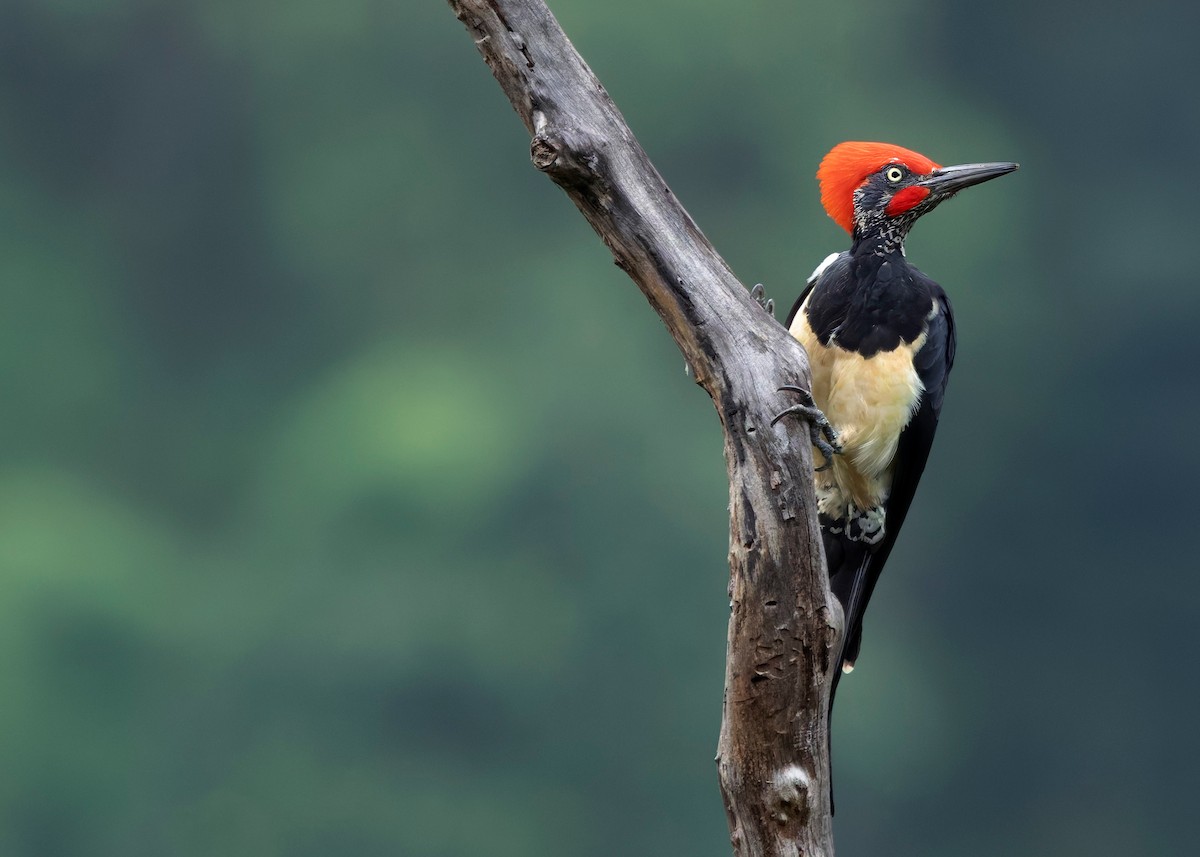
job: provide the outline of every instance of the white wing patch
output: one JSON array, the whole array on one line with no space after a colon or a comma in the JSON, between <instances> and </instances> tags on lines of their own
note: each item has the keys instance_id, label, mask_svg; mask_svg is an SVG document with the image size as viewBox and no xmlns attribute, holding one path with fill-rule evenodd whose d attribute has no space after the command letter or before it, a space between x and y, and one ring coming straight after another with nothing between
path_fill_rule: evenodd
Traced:
<instances>
[{"instance_id":1,"label":"white wing patch","mask_svg":"<svg viewBox=\"0 0 1200 857\"><path fill-rule=\"evenodd\" d=\"M806 282L809 285L813 284L824 272L842 253L835 252L830 254L821 262L810 276Z\"/></svg>"}]
</instances>

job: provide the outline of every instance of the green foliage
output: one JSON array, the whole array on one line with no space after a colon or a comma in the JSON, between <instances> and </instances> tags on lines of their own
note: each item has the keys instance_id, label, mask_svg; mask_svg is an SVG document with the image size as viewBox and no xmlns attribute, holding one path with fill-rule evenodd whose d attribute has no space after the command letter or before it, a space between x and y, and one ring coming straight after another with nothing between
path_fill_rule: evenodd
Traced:
<instances>
[{"instance_id":1,"label":"green foliage","mask_svg":"<svg viewBox=\"0 0 1200 857\"><path fill-rule=\"evenodd\" d=\"M726 610L726 491L717 423L656 318L565 198L527 163L527 139L456 20L442 3L11 1L0 8L0 350L5 418L0 423L0 855L416 855L423 857L729 853L712 758L720 714ZM1005 14L929 0L827 4L609 3L560 0L552 4L669 182L746 283L762 281L784 310L814 264L846 239L819 209L812 173L827 147L844 138L891 139L947 162L1014 158L1023 172L963 196L916 229L909 254L952 293L959 314L960 358L928 479L873 609L859 671L844 683L836 726L840 843L848 854L1191 854L1181 825L1195 751L1193 666L1186 656L1200 595L1184 540L1194 478L1195 273L1164 231L1195 232L1173 165L1190 162L1200 119L1142 96L1194 79L1193 12L1172 5L1155 18L1089 19L1096 40L1121 38L1122 81L1073 47L1075 21L1028 1Z\"/></svg>"}]
</instances>

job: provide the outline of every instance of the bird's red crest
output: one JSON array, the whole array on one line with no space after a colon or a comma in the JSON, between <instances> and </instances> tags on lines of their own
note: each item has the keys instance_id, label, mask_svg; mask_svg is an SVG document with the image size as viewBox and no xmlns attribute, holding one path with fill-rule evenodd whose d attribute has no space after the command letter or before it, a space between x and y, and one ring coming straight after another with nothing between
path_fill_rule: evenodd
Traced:
<instances>
[{"instance_id":1,"label":"bird's red crest","mask_svg":"<svg viewBox=\"0 0 1200 857\"><path fill-rule=\"evenodd\" d=\"M899 146L884 143L851 141L838 144L821 161L817 174L820 185L822 204L831 218L849 232L853 234L854 220L853 196L856 190L864 184L870 175L889 163L901 163L916 175L927 175L940 168L938 164L918 153Z\"/></svg>"}]
</instances>

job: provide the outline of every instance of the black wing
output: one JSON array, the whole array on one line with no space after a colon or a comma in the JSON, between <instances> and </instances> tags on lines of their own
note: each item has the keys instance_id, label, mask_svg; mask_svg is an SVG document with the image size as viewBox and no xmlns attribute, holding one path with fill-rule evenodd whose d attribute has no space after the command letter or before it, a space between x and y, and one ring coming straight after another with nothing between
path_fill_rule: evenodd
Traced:
<instances>
[{"instance_id":1,"label":"black wing","mask_svg":"<svg viewBox=\"0 0 1200 857\"><path fill-rule=\"evenodd\" d=\"M794 303L786 318L784 326L789 329L804 302L813 290L819 280L829 273L831 268L839 267L834 273L840 276L846 272L840 267L834 265L837 263L849 260L850 254L844 250L843 252L831 254L815 269L806 282L806 286Z\"/></svg>"},{"instance_id":2,"label":"black wing","mask_svg":"<svg viewBox=\"0 0 1200 857\"><path fill-rule=\"evenodd\" d=\"M914 356L914 366L925 390L918 410L900 435L891 489L887 503L886 530L894 538L904 521L927 460L939 419L949 375L953 365L956 348L956 339L952 310L948 296L934 283L934 299L939 305L939 312L929 323L926 342Z\"/></svg>"}]
</instances>

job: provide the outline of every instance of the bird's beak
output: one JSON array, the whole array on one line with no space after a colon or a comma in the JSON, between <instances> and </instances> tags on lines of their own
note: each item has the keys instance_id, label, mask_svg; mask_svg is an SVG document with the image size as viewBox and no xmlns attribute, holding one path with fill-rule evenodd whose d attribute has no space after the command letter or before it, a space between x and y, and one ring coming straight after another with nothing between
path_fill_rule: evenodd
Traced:
<instances>
[{"instance_id":1,"label":"bird's beak","mask_svg":"<svg viewBox=\"0 0 1200 857\"><path fill-rule=\"evenodd\" d=\"M964 188L981 183L1017 170L1019 164L1008 162L966 164L939 168L932 173L930 177L918 182L918 186L928 188L932 195L945 198Z\"/></svg>"}]
</instances>

